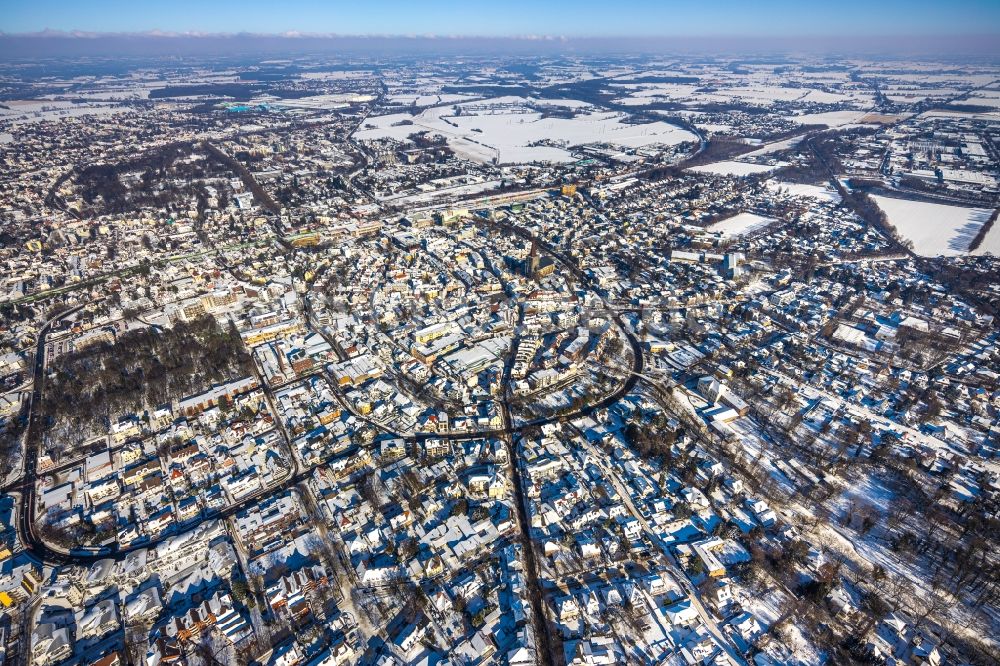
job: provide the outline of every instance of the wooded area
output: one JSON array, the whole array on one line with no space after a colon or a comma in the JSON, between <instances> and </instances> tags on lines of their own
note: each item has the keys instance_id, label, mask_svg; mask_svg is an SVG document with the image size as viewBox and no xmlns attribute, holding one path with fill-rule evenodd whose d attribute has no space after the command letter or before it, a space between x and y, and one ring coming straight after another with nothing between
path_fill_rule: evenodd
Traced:
<instances>
[{"instance_id":1,"label":"wooded area","mask_svg":"<svg viewBox=\"0 0 1000 666\"><path fill-rule=\"evenodd\" d=\"M172 329L161 332L151 328L137 329L121 334L114 343L97 344L56 359L52 364L44 398L48 442L56 451L86 441L87 437L106 432L113 418L132 413L139 415L178 396L192 395L213 385L252 373L252 363L235 328L223 329L214 318L207 316L187 322L179 322Z\"/></svg>"}]
</instances>

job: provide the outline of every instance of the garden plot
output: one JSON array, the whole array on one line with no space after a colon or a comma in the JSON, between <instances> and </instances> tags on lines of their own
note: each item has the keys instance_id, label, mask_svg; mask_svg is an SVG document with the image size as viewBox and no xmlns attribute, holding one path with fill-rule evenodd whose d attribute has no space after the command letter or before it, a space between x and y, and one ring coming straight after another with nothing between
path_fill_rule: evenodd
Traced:
<instances>
[{"instance_id":1,"label":"garden plot","mask_svg":"<svg viewBox=\"0 0 1000 666\"><path fill-rule=\"evenodd\" d=\"M972 240L991 214L991 210L909 200L873 195L874 199L902 238L912 241L917 254L923 256L952 256L967 253Z\"/></svg>"},{"instance_id":2,"label":"garden plot","mask_svg":"<svg viewBox=\"0 0 1000 666\"><path fill-rule=\"evenodd\" d=\"M606 143L629 148L637 148L655 144L672 145L698 139L693 133L666 122L626 124L622 113L593 111L585 103L571 100L536 101L515 97L504 97L484 101L428 109L417 115L395 114L368 119L362 129L354 135L358 139L405 138L415 133L426 131L443 135L456 153L464 157L484 162L512 163L523 162L570 162L575 159L570 151L572 147L592 143ZM544 105L572 108L576 112L573 117L546 117L537 107Z\"/></svg>"}]
</instances>

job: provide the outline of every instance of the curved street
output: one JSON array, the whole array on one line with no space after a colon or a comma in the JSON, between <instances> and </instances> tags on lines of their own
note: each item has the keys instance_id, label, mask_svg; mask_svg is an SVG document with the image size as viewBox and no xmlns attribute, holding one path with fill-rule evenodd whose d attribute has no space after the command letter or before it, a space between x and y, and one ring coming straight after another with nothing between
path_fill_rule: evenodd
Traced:
<instances>
[{"instance_id":1,"label":"curved street","mask_svg":"<svg viewBox=\"0 0 1000 666\"><path fill-rule=\"evenodd\" d=\"M289 450L293 465L292 473L281 482L216 512L202 514L198 519L177 532L162 535L155 539L135 543L123 548L107 548L85 552L63 550L47 544L35 530L37 499L37 460L42 438L41 409L45 378L45 343L53 325L82 309L83 305L78 305L48 321L40 331L36 343L32 396L29 407L29 423L24 452L24 472L21 478L1 490L19 496L17 528L19 538L26 553L42 564L87 566L103 559L121 560L130 552L155 546L178 533L190 531L206 520L225 519L252 505L284 492L307 478L318 468L343 455L338 454L311 466L301 468L294 454ZM624 382L613 392L597 401L572 412L533 419L519 426L513 425L505 403L504 408L506 425L500 429L439 434L414 434L403 438L411 445L431 437L456 441L494 437L507 438L526 429L558 421L571 420L611 406L632 390L641 377L644 366L641 343L623 322L620 315L607 308L611 318L629 343L632 354L632 368ZM571 261L526 230L516 232L537 243L583 283L588 279Z\"/></svg>"}]
</instances>

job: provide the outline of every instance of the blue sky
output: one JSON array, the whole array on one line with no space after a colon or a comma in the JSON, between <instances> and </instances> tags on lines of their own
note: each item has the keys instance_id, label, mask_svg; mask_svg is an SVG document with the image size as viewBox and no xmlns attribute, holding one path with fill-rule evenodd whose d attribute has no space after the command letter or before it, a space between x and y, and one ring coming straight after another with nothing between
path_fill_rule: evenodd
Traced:
<instances>
[{"instance_id":1,"label":"blue sky","mask_svg":"<svg viewBox=\"0 0 1000 666\"><path fill-rule=\"evenodd\" d=\"M106 32L173 31L282 33L288 31L366 35L461 35L516 36L531 35L592 36L817 35L1000 33L1000 0L839 0L819 2L812 0L576 0L572 2L561 0L350 0L0 0L0 31L8 33L36 32L44 29Z\"/></svg>"}]
</instances>

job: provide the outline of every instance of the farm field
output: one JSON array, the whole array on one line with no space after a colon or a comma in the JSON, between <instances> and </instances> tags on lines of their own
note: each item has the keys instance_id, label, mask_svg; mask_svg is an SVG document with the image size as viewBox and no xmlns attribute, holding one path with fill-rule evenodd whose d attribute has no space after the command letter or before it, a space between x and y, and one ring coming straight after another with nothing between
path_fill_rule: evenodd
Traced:
<instances>
[{"instance_id":1,"label":"farm field","mask_svg":"<svg viewBox=\"0 0 1000 666\"><path fill-rule=\"evenodd\" d=\"M769 172L779 168L785 164L779 163L772 165L763 165L730 160L722 161L690 168L689 170L700 173L707 173L724 175L743 176L752 174Z\"/></svg>"},{"instance_id":2,"label":"farm field","mask_svg":"<svg viewBox=\"0 0 1000 666\"><path fill-rule=\"evenodd\" d=\"M916 201L876 195L873 198L902 237L913 242L915 253L924 256L952 256L965 254L979 229L989 217L991 210Z\"/></svg>"},{"instance_id":3,"label":"farm field","mask_svg":"<svg viewBox=\"0 0 1000 666\"><path fill-rule=\"evenodd\" d=\"M726 236L739 236L764 227L775 221L774 218L770 218L747 212L743 212L724 220L716 223L707 228L711 231L716 231L721 232Z\"/></svg>"},{"instance_id":4,"label":"farm field","mask_svg":"<svg viewBox=\"0 0 1000 666\"><path fill-rule=\"evenodd\" d=\"M356 139L405 138L418 132L427 131L445 136L451 148L463 157L481 162L516 163L533 161L559 163L574 162L570 147L591 143L607 143L628 148L637 148L654 144L673 145L697 139L693 133L669 123L660 121L642 124L625 124L621 113L591 111L584 103L571 100L537 102L515 97L506 97L459 105L430 108L415 116L408 114L394 114L370 118L355 135ZM544 105L575 108L574 117L546 117L538 107Z\"/></svg>"}]
</instances>

